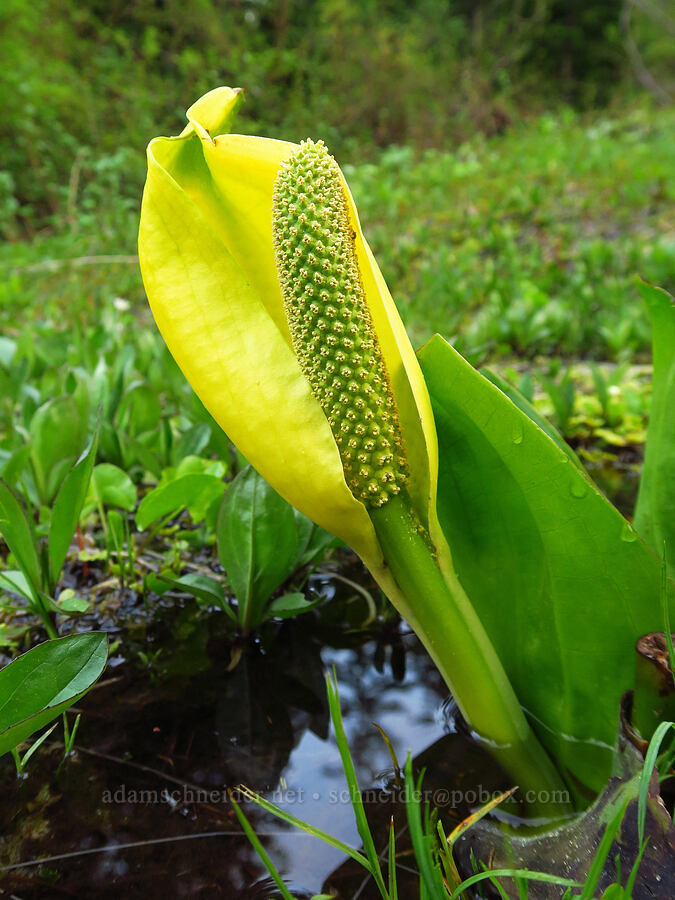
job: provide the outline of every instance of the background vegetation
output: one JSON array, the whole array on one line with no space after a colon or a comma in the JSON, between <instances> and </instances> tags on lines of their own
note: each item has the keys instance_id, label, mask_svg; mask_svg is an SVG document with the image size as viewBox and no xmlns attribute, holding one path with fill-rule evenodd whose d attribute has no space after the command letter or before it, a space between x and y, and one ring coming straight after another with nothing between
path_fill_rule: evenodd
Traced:
<instances>
[{"instance_id":1,"label":"background vegetation","mask_svg":"<svg viewBox=\"0 0 675 900\"><path fill-rule=\"evenodd\" d=\"M82 202L112 200L102 184L112 169L120 173L115 189L136 205L143 176L143 148L154 134L177 132L193 99L220 83L245 87L248 102L238 128L294 140L310 135L323 137L342 161L356 163L390 144L451 149L477 133L495 135L562 104L585 111L636 99L645 84L659 103L672 98L672 74L667 75L673 40L673 0L595 0L584 5L561 0L421 0L413 4L400 0L196 0L188 5L174 0L34 0L6 0L0 11L0 94L6 99L0 129L0 218L6 234L31 234L46 224L72 224Z\"/></svg>"},{"instance_id":2,"label":"background vegetation","mask_svg":"<svg viewBox=\"0 0 675 900\"><path fill-rule=\"evenodd\" d=\"M58 485L42 478L58 452L62 474L84 448L101 410L97 463L117 467L129 514L149 489L175 476L186 457L236 473L238 462L174 365L149 316L137 264L136 237L147 141L156 134L180 132L186 108L202 93L221 83L245 87L247 101L236 126L243 131L296 140L322 136L336 154L352 186L369 238L416 345L439 330L475 364L498 365L572 441L611 497L630 510L650 398L648 318L633 283L636 275L674 289L675 112L669 101L675 89L668 67L675 19L675 0L596 0L581 7L562 0L421 0L413 5L399 0L239 0L97 2L7 0L0 12L0 90L5 102L0 131L0 372L0 477L18 487L46 520ZM110 534L103 500L89 511L96 542L108 548L81 552L110 558ZM49 437L51 417L71 413L74 423L58 448ZM170 572L181 574L180 544L174 543ZM197 542L214 544L213 521Z\"/></svg>"}]
</instances>

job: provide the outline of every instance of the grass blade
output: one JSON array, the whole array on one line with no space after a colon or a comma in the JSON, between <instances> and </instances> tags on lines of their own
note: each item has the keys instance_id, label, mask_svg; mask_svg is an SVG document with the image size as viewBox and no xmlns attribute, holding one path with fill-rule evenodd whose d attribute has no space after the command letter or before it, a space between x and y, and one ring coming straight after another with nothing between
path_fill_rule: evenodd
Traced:
<instances>
[{"instance_id":1,"label":"grass blade","mask_svg":"<svg viewBox=\"0 0 675 900\"><path fill-rule=\"evenodd\" d=\"M453 856L452 851L443 827L442 821L439 819L436 825L436 828L439 840L439 854L441 863L443 868L446 885L451 889L457 886L461 881Z\"/></svg>"},{"instance_id":2,"label":"grass blade","mask_svg":"<svg viewBox=\"0 0 675 900\"><path fill-rule=\"evenodd\" d=\"M450 850L461 835L493 809L514 793L518 787L513 787L494 798L488 802L478 810L467 817L455 827L447 839Z\"/></svg>"},{"instance_id":3,"label":"grass blade","mask_svg":"<svg viewBox=\"0 0 675 900\"><path fill-rule=\"evenodd\" d=\"M383 898L388 899L388 893L382 876L379 858L367 819L355 771L342 721L336 678L334 672L332 678L326 677L329 706L337 743L349 789L357 826L369 864L369 869Z\"/></svg>"},{"instance_id":4,"label":"grass blade","mask_svg":"<svg viewBox=\"0 0 675 900\"><path fill-rule=\"evenodd\" d=\"M644 840L644 833L646 817L646 806L652 772L657 760L661 745L669 729L675 727L675 723L669 722L661 722L655 731L649 744L640 780L638 794L638 838L640 847Z\"/></svg>"},{"instance_id":5,"label":"grass blade","mask_svg":"<svg viewBox=\"0 0 675 900\"><path fill-rule=\"evenodd\" d=\"M563 887L578 888L583 887L580 883L571 880L541 872L524 869L495 869L478 873L466 879L453 891L448 900L457 900L463 891L474 885L486 880L507 877L552 884Z\"/></svg>"},{"instance_id":6,"label":"grass blade","mask_svg":"<svg viewBox=\"0 0 675 900\"><path fill-rule=\"evenodd\" d=\"M631 898L637 876L638 870L644 853L648 845L648 840L646 840L641 844L640 849L630 873L624 889L625 895L629 898Z\"/></svg>"},{"instance_id":7,"label":"grass blade","mask_svg":"<svg viewBox=\"0 0 675 900\"><path fill-rule=\"evenodd\" d=\"M388 888L390 900L398 900L396 865L395 833L393 815L390 821L389 834L388 861Z\"/></svg>"},{"instance_id":8,"label":"grass blade","mask_svg":"<svg viewBox=\"0 0 675 900\"><path fill-rule=\"evenodd\" d=\"M325 842L349 856L370 872L370 864L368 859L352 847L320 829L284 810L244 786L240 786L238 790L241 795L281 820Z\"/></svg>"},{"instance_id":9,"label":"grass blade","mask_svg":"<svg viewBox=\"0 0 675 900\"><path fill-rule=\"evenodd\" d=\"M409 753L405 767L405 801L406 809L415 858L419 867L421 878L420 891L422 897L422 888L431 900L446 900L447 895L438 866L434 862L427 837L422 826L420 803L416 797L420 794L423 772L415 785L412 768L412 757Z\"/></svg>"},{"instance_id":10,"label":"grass blade","mask_svg":"<svg viewBox=\"0 0 675 900\"><path fill-rule=\"evenodd\" d=\"M231 791L228 791L230 801L241 826L254 849L267 869L267 870L277 886L282 896L283 900L294 900L276 868L267 854L262 844L242 810L235 800Z\"/></svg>"},{"instance_id":11,"label":"grass blade","mask_svg":"<svg viewBox=\"0 0 675 900\"><path fill-rule=\"evenodd\" d=\"M402 775L397 756L392 743L386 732L377 723L373 722L374 727L379 731L384 741L392 761L394 772L394 782L398 788L402 783Z\"/></svg>"},{"instance_id":12,"label":"grass blade","mask_svg":"<svg viewBox=\"0 0 675 900\"><path fill-rule=\"evenodd\" d=\"M582 889L580 900L592 900L599 880L603 872L605 864L615 838L621 826L630 798L627 798L623 803L607 826L601 840Z\"/></svg>"}]
</instances>

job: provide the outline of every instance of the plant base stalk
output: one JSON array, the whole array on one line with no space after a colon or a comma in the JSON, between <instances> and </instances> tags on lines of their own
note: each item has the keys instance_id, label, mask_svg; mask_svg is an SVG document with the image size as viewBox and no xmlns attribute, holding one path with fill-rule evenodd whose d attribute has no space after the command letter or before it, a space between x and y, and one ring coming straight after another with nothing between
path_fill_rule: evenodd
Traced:
<instances>
[{"instance_id":1,"label":"plant base stalk","mask_svg":"<svg viewBox=\"0 0 675 900\"><path fill-rule=\"evenodd\" d=\"M520 788L518 795L524 803L528 816L539 818L559 818L572 810L569 796L559 774L529 725L490 639L455 574L440 569L435 549L413 510L406 494L402 493L370 513L387 565L404 599L393 597L395 605L414 629L437 665L463 716Z\"/></svg>"}]
</instances>

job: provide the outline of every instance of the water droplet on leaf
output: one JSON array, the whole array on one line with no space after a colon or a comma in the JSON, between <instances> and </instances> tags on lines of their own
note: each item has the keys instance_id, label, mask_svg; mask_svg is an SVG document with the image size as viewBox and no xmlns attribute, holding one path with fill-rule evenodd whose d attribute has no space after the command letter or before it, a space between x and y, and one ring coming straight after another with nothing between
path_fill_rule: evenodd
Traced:
<instances>
[{"instance_id":1,"label":"water droplet on leaf","mask_svg":"<svg viewBox=\"0 0 675 900\"><path fill-rule=\"evenodd\" d=\"M624 522L622 527L621 536L621 540L625 542L633 542L637 539L638 535L637 533L628 522Z\"/></svg>"},{"instance_id":2,"label":"water droplet on leaf","mask_svg":"<svg viewBox=\"0 0 675 900\"><path fill-rule=\"evenodd\" d=\"M588 486L582 478L576 478L571 481L569 489L572 496L578 499L581 499L587 495L588 491Z\"/></svg>"}]
</instances>

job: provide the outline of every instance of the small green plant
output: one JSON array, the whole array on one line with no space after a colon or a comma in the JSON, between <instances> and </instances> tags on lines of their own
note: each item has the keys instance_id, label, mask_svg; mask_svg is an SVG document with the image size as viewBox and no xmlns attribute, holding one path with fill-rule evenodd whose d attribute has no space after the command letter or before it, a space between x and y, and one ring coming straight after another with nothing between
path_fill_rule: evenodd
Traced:
<instances>
[{"instance_id":1,"label":"small green plant","mask_svg":"<svg viewBox=\"0 0 675 900\"><path fill-rule=\"evenodd\" d=\"M62 715L62 720L64 736L64 740L63 757L57 770L57 774L61 770L67 759L73 752L75 744L75 739L81 719L81 713L77 714L71 728L66 711Z\"/></svg>"},{"instance_id":2,"label":"small green plant","mask_svg":"<svg viewBox=\"0 0 675 900\"><path fill-rule=\"evenodd\" d=\"M71 594L65 594L60 602L54 598L59 577L78 523L89 485L96 453L96 433L88 447L60 483L50 514L45 543L39 538L35 525L33 511L29 506L27 511L14 491L5 483L0 480L0 532L19 568L0 571L0 589L21 595L32 612L40 617L50 637L56 637L54 613L68 614L81 612L83 607L80 601Z\"/></svg>"},{"instance_id":3,"label":"small green plant","mask_svg":"<svg viewBox=\"0 0 675 900\"><path fill-rule=\"evenodd\" d=\"M194 524L204 523L211 535L215 529L219 506L225 490L224 476L227 469L226 463L221 460L211 460L189 455L185 457L176 465L164 469L158 482L142 499L136 511L136 523L138 530L155 534L165 529L185 509ZM171 525L174 532L185 538L185 532Z\"/></svg>"},{"instance_id":4,"label":"small green plant","mask_svg":"<svg viewBox=\"0 0 675 900\"><path fill-rule=\"evenodd\" d=\"M307 599L300 588L306 580L305 574L296 588L277 597L278 589L321 557L335 541L333 537L290 506L251 466L247 466L229 484L219 504L216 526L216 537L218 556L237 601L235 607L226 596L222 583L213 576L202 573L191 573L176 579L165 573L160 574L159 581L193 595L201 605L219 608L230 618L240 636L245 637L258 630L265 620L291 618L313 609L320 601ZM171 505L185 498L177 482L172 482L175 491ZM142 502L137 521L149 506L153 493Z\"/></svg>"},{"instance_id":5,"label":"small green plant","mask_svg":"<svg viewBox=\"0 0 675 900\"><path fill-rule=\"evenodd\" d=\"M26 750L22 757L18 746L10 749L15 763L17 776L22 777L25 773L27 765L31 758L44 742L53 732L58 725L55 724L36 739L30 747Z\"/></svg>"},{"instance_id":6,"label":"small green plant","mask_svg":"<svg viewBox=\"0 0 675 900\"><path fill-rule=\"evenodd\" d=\"M570 420L574 411L576 393L571 371L568 367L558 380L541 375L539 379L550 399L554 410L554 421L560 433L564 436L568 433Z\"/></svg>"}]
</instances>

